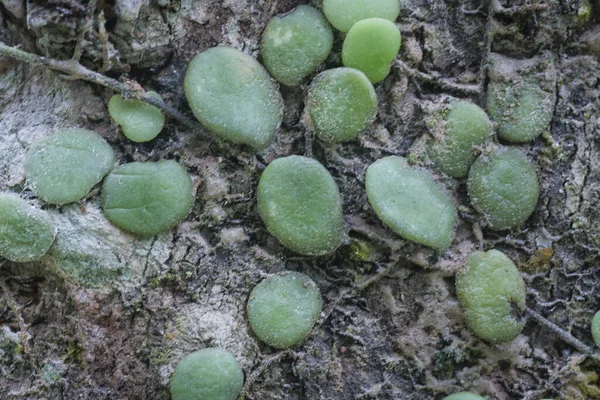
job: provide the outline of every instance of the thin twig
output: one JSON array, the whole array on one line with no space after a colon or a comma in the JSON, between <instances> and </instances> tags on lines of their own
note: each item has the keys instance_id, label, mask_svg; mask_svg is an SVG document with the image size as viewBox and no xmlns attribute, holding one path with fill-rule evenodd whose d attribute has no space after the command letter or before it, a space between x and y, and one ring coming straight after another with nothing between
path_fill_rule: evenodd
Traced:
<instances>
[{"instance_id":1,"label":"thin twig","mask_svg":"<svg viewBox=\"0 0 600 400\"><path fill-rule=\"evenodd\" d=\"M600 362L600 353L596 351L591 347L585 344L566 331L542 316L535 311L528 307L526 310L527 315L529 316L541 325L549 329L560 337L564 341L582 353Z\"/></svg>"},{"instance_id":2,"label":"thin twig","mask_svg":"<svg viewBox=\"0 0 600 400\"><path fill-rule=\"evenodd\" d=\"M178 121L188 128L200 130L201 128L199 124L189 118L173 107L168 105L161 100L151 96L144 92L140 85L132 81L124 83L99 73L86 68L76 61L72 60L57 60L23 51L0 42L0 54L14 59L34 65L40 65L61 72L79 79L88 81L111 89L122 94L125 97L133 97L152 105L158 108Z\"/></svg>"},{"instance_id":3,"label":"thin twig","mask_svg":"<svg viewBox=\"0 0 600 400\"><path fill-rule=\"evenodd\" d=\"M461 93L469 95L477 95L479 92L479 86L471 84L459 84L445 78L441 78L430 75L409 67L399 59L395 60L395 65L409 76L428 83L434 84L442 89Z\"/></svg>"},{"instance_id":4,"label":"thin twig","mask_svg":"<svg viewBox=\"0 0 600 400\"><path fill-rule=\"evenodd\" d=\"M239 396L238 397L239 400L243 400L248 393L252 386L262 373L267 369L273 364L288 356L295 354L292 350L288 349L278 353L272 356L265 360L249 375Z\"/></svg>"},{"instance_id":5,"label":"thin twig","mask_svg":"<svg viewBox=\"0 0 600 400\"><path fill-rule=\"evenodd\" d=\"M392 269L396 264L396 262L390 262L386 267L379 271L375 274L363 280L355 285L360 291L379 281L383 278L389 274Z\"/></svg>"}]
</instances>

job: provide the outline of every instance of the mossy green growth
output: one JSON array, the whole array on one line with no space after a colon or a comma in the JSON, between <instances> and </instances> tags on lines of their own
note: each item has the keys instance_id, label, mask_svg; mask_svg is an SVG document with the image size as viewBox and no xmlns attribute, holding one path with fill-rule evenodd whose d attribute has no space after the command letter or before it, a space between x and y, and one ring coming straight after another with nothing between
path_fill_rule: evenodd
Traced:
<instances>
[{"instance_id":1,"label":"mossy green growth","mask_svg":"<svg viewBox=\"0 0 600 400\"><path fill-rule=\"evenodd\" d=\"M82 129L65 129L54 134L44 137L33 143L26 155L25 168L25 174L28 184L36 195L48 203L57 204L64 204L76 201L86 196L93 186L100 182L104 176L110 172L115 161L113 151L109 144L100 136L94 132Z\"/></svg>"},{"instance_id":2,"label":"mossy green growth","mask_svg":"<svg viewBox=\"0 0 600 400\"><path fill-rule=\"evenodd\" d=\"M102 193L102 205L105 216L114 224L125 231L146 236L154 235L167 231L175 226L188 215L192 208L194 199L192 182L186 170L177 162L169 160L157 162L137 162L121 165L108 175L104 183Z\"/></svg>"},{"instance_id":3,"label":"mossy green growth","mask_svg":"<svg viewBox=\"0 0 600 400\"><path fill-rule=\"evenodd\" d=\"M471 392L458 392L460 393L455 393L444 398L444 400L485 400L485 398L475 394Z\"/></svg>"},{"instance_id":4,"label":"mossy green growth","mask_svg":"<svg viewBox=\"0 0 600 400\"><path fill-rule=\"evenodd\" d=\"M406 239L440 250L446 250L450 245L454 236L454 228L457 218L456 208L450 196L437 185L430 173L411 167L405 158L394 156L389 156L376 161L368 167L366 174L366 190L369 202L380 219L395 232Z\"/></svg>"},{"instance_id":5,"label":"mossy green growth","mask_svg":"<svg viewBox=\"0 0 600 400\"><path fill-rule=\"evenodd\" d=\"M239 364L232 354L225 350L218 348L207 348L189 354L179 362L171 378L170 389L172 400L235 400L242 390L244 378L243 372Z\"/></svg>"},{"instance_id":6,"label":"mossy green growth","mask_svg":"<svg viewBox=\"0 0 600 400\"><path fill-rule=\"evenodd\" d=\"M301 5L292 12L282 17L278 16L273 17L267 25L262 38L261 51L265 67L277 81L289 86L296 86L307 76L313 73L321 63L325 61L331 51L333 40L333 33L325 17L318 11L311 6Z\"/></svg>"},{"instance_id":7,"label":"mossy green growth","mask_svg":"<svg viewBox=\"0 0 600 400\"><path fill-rule=\"evenodd\" d=\"M272 276L259 283L252 291L247 306L248 320L253 331L260 340L275 348L285 348L294 346L304 339L312 328L322 310L322 299L316 284L307 276L301 273L287 271Z\"/></svg>"},{"instance_id":8,"label":"mossy green growth","mask_svg":"<svg viewBox=\"0 0 600 400\"><path fill-rule=\"evenodd\" d=\"M544 91L538 86L530 84L489 83L488 87L487 102L487 109L491 120L497 123L497 131L500 138L513 143L525 143L537 138L549 125L552 119L554 104L552 95Z\"/></svg>"},{"instance_id":9,"label":"mossy green growth","mask_svg":"<svg viewBox=\"0 0 600 400\"><path fill-rule=\"evenodd\" d=\"M347 34L343 44L342 55L342 59L344 66L357 69L363 72L373 84L382 81L389 73L391 64L398 53L401 43L401 37L400 32L394 23L386 19L378 18L370 18L355 23Z\"/></svg>"},{"instance_id":10,"label":"mossy green growth","mask_svg":"<svg viewBox=\"0 0 600 400\"><path fill-rule=\"evenodd\" d=\"M526 221L535 209L539 195L539 187L537 175L534 168L523 153L515 148L499 147L489 153L481 155L472 166L468 178L468 193L474 207L481 213L492 228L498 230L517 228Z\"/></svg>"},{"instance_id":11,"label":"mossy green growth","mask_svg":"<svg viewBox=\"0 0 600 400\"><path fill-rule=\"evenodd\" d=\"M487 143L493 132L492 124L487 115L480 107L467 101L455 99L450 101L444 113L442 125L429 144L428 151L431 158L441 171L452 177L463 178L467 176L470 168L477 158L474 148L476 146L482 146Z\"/></svg>"},{"instance_id":12,"label":"mossy green growth","mask_svg":"<svg viewBox=\"0 0 600 400\"><path fill-rule=\"evenodd\" d=\"M373 86L367 77L360 71L350 68L337 68L322 72L314 79L308 91L306 103L306 117L308 125L313 128L317 136L326 143L339 143L356 138L375 119L377 112L377 98Z\"/></svg>"},{"instance_id":13,"label":"mossy green growth","mask_svg":"<svg viewBox=\"0 0 600 400\"><path fill-rule=\"evenodd\" d=\"M278 127L282 121L283 101L276 84L270 77L266 70L253 58L231 47L219 46L207 50L196 55L189 64L184 83L186 97L195 116L205 126L218 135L230 141L249 145L258 150L267 146L273 138Z\"/></svg>"},{"instance_id":14,"label":"mossy green growth","mask_svg":"<svg viewBox=\"0 0 600 400\"><path fill-rule=\"evenodd\" d=\"M467 324L472 331L480 338L490 342L503 342L510 341L517 337L525 325L525 321L522 316L526 306L525 300L526 296L525 284L518 270L512 261L500 251L491 250L487 252L474 251L468 259L465 271L457 275L456 286L459 301L464 311Z\"/></svg>"},{"instance_id":15,"label":"mossy green growth","mask_svg":"<svg viewBox=\"0 0 600 400\"><path fill-rule=\"evenodd\" d=\"M300 156L289 156L274 160L265 169L259 181L257 197L259 213L269 231L286 247L301 254L310 255L321 255L333 252L342 244L344 238L342 226L342 203L338 188L330 173L316 160Z\"/></svg>"},{"instance_id":16,"label":"mossy green growth","mask_svg":"<svg viewBox=\"0 0 600 400\"><path fill-rule=\"evenodd\" d=\"M323 0L323 10L325 15L331 24L337 29L343 32L348 32L355 23L362 20L370 18L382 18L394 22L397 18L400 11L400 0Z\"/></svg>"},{"instance_id":17,"label":"mossy green growth","mask_svg":"<svg viewBox=\"0 0 600 400\"><path fill-rule=\"evenodd\" d=\"M164 116L158 108L140 100L136 99L122 99L120 95L114 95L110 100L108 106L109 114L118 125L120 125L123 133L126 137L134 142L146 142L155 138L163 128L165 120ZM163 99L155 92L149 90L148 95L158 99Z\"/></svg>"},{"instance_id":18,"label":"mossy green growth","mask_svg":"<svg viewBox=\"0 0 600 400\"><path fill-rule=\"evenodd\" d=\"M597 311L592 319L591 326L591 327L593 338L595 343L599 348L600 346L600 311Z\"/></svg>"},{"instance_id":19,"label":"mossy green growth","mask_svg":"<svg viewBox=\"0 0 600 400\"><path fill-rule=\"evenodd\" d=\"M0 197L0 256L14 262L27 262L34 261L42 257L48 250L54 241L56 230L53 221L47 212L36 208L32 206L15 194L2 193Z\"/></svg>"}]
</instances>

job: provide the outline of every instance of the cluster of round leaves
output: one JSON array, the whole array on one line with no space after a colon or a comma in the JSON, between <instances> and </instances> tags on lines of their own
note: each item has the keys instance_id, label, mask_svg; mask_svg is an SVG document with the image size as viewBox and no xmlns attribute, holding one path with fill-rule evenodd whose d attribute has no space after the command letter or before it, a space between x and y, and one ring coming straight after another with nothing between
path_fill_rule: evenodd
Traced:
<instances>
[{"instance_id":1,"label":"cluster of round leaves","mask_svg":"<svg viewBox=\"0 0 600 400\"><path fill-rule=\"evenodd\" d=\"M356 138L376 118L377 102L373 84L385 79L400 48L401 34L393 22L399 14L399 0L323 0L325 16L310 6L301 6L285 16L274 17L264 31L261 52L267 71L280 83L294 87L316 71L330 54L334 36L327 21L346 34L342 51L343 66L317 74L307 92L305 122L324 143L340 143ZM193 204L192 182L184 168L174 161L128 163L111 172L115 158L109 145L97 134L83 130L65 130L34 143L28 154L26 165L27 181L38 197L51 204L64 204L81 199L108 174L101 195L106 218L124 230L141 235L153 235L170 229L188 215ZM468 188L472 203L494 230L519 227L534 210L539 192L536 172L523 154L513 148L496 147L477 158L472 148L485 146L493 132L491 123L484 111L467 101L453 100L445 107L443 131L430 142L429 155L441 171L454 178L468 177ZM255 59L230 47L216 47L198 54L189 65L183 87L194 115L208 128L225 139L262 149L271 142L283 116L283 98L267 72ZM319 162L305 157L294 156L277 159L266 168L258 185L258 210L269 231L285 246L306 256L333 253L343 241L341 198L333 178ZM430 172L413 167L402 157L391 156L378 160L366 170L366 189L368 200L385 225L404 238L443 251L451 245L457 216L456 208L450 196L438 186ZM523 312L525 305L525 285L515 266L503 253L493 250L486 253L474 252L469 259L467 267L457 278L457 292L469 326L480 337L491 342L511 340L521 331L524 323L514 311ZM322 310L322 299L314 282L302 273L286 272L272 276L253 288L247 307L250 326L260 340L276 348L294 347L306 337ZM189 355L179 363L172 379L171 390L174 399L235 399L241 390L244 375L233 355L221 349L205 349ZM0 255L14 261L27 261L39 258L50 248L56 232L48 215L13 195L0 195L0 216L9 223L0 226ZM539 104L549 99L537 86L513 87L489 87L488 104L500 138L513 142L526 142L538 136L548 123L548 116L541 113ZM135 142L145 142L157 137L164 124L164 115L156 108L140 101L113 96L109 103L109 112L126 137ZM478 400L482 397L466 392L450 395L446 400ZM600 318L597 313L592 323L595 340L600 336ZM503 111L509 102L511 113Z\"/></svg>"},{"instance_id":2,"label":"cluster of round leaves","mask_svg":"<svg viewBox=\"0 0 600 400\"><path fill-rule=\"evenodd\" d=\"M501 146L486 147L493 133L492 124L484 111L479 107L464 100L451 99L435 111L431 128L432 138L428 144L428 155L437 167L447 175L457 178L467 178L468 191L472 204L482 215L489 226L495 230L515 229L522 225L534 211L539 195L539 185L535 169L524 154L516 148ZM478 158L475 152L477 148L481 154Z\"/></svg>"},{"instance_id":3,"label":"cluster of round leaves","mask_svg":"<svg viewBox=\"0 0 600 400\"><path fill-rule=\"evenodd\" d=\"M174 161L135 163L124 164L113 170L115 161L113 150L107 142L95 132L83 129L64 129L35 141L26 154L25 174L28 185L37 197L49 204L63 205L77 201L87 196L92 188L106 177L102 191L102 202L105 215L113 224L126 231L141 235L154 235L170 229L187 216L193 204L193 191L191 179L183 167ZM4 214L0 228L0 256L19 262L36 260L43 256L52 244L56 232L49 215L44 211L33 208L15 195L0 195L0 213Z\"/></svg>"},{"instance_id":4,"label":"cluster of round leaves","mask_svg":"<svg viewBox=\"0 0 600 400\"><path fill-rule=\"evenodd\" d=\"M376 7L366 6L360 0L350 16L346 10L353 5L325 4L327 19L311 6L300 6L288 14L272 18L265 28L261 44L261 54L266 70L253 58L233 48L222 46L209 49L195 56L189 65L184 82L186 96L194 114L199 121L217 135L233 142L249 145L257 150L265 148L273 139L282 120L283 100L277 86L270 77L287 86L298 86L324 62L331 52L334 36L328 20L336 26L342 21L341 27L353 23L344 41L342 59L345 68L336 68L317 75L310 86L306 100L306 124L325 143L339 143L356 138L374 120L377 110L377 101L372 84L385 78L400 47L400 32L393 22L399 14L399 0L386 0ZM342 16L340 22L335 18Z\"/></svg>"},{"instance_id":5,"label":"cluster of round leaves","mask_svg":"<svg viewBox=\"0 0 600 400\"><path fill-rule=\"evenodd\" d=\"M481 214L488 225L495 230L515 229L522 225L534 211L540 193L537 175L533 166L522 152L515 148L496 145L487 146L494 130L492 124L484 111L475 105L463 100L449 99L433 112L430 129L432 137L428 144L428 156L441 171L454 178L467 178L468 193L473 207ZM479 337L490 342L512 341L521 331L524 325L523 312L525 308L525 284L518 270L509 258L499 251L491 250L486 253L474 252L469 258L465 270L457 275L456 284L458 297L465 314L467 325ZM477 150L482 154L476 157Z\"/></svg>"}]
</instances>

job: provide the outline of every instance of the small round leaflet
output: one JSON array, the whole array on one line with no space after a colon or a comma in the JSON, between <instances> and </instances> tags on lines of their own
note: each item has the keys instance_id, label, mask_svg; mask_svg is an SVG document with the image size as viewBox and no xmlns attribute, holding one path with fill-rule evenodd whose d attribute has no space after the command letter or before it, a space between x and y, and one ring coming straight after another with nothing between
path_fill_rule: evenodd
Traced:
<instances>
[{"instance_id":1,"label":"small round leaflet","mask_svg":"<svg viewBox=\"0 0 600 400\"><path fill-rule=\"evenodd\" d=\"M114 95L110 100L108 106L109 114L117 124L121 126L123 133L126 137L134 142L146 142L155 138L163 128L165 120L164 116L160 110L156 107L137 99L122 99L120 95ZM158 99L162 99L156 92L150 91L148 95Z\"/></svg>"},{"instance_id":2,"label":"small round leaflet","mask_svg":"<svg viewBox=\"0 0 600 400\"><path fill-rule=\"evenodd\" d=\"M349 68L338 68L321 72L313 81L309 89L306 102L307 122L315 131L317 136L326 143L339 143L356 138L375 118L377 111L377 99L375 91L371 83L363 73L355 69Z\"/></svg>"},{"instance_id":3,"label":"small round leaflet","mask_svg":"<svg viewBox=\"0 0 600 400\"><path fill-rule=\"evenodd\" d=\"M259 181L257 197L259 213L270 233L289 249L304 255L323 255L335 251L343 241L342 218L342 204L337 185L331 175L318 161L303 156L289 156L274 160L265 169Z\"/></svg>"},{"instance_id":4,"label":"small round leaflet","mask_svg":"<svg viewBox=\"0 0 600 400\"><path fill-rule=\"evenodd\" d=\"M296 86L307 76L313 73L320 64L325 61L331 50L333 41L333 34L328 23L322 14L312 7L304 5L297 7L294 11L282 17L276 16L269 21L262 37L261 51L265 67L277 81L289 86Z\"/></svg>"},{"instance_id":5,"label":"small round leaflet","mask_svg":"<svg viewBox=\"0 0 600 400\"><path fill-rule=\"evenodd\" d=\"M481 155L471 167L468 178L468 191L472 204L484 217L493 229L498 230L517 228L526 221L535 209L539 194L539 186L535 170L524 154L517 149L506 147L499 147L489 153Z\"/></svg>"},{"instance_id":6,"label":"small round leaflet","mask_svg":"<svg viewBox=\"0 0 600 400\"><path fill-rule=\"evenodd\" d=\"M100 136L94 132L82 129L64 129L52 135L44 137L33 143L26 156L25 167L25 174L29 185L35 194L46 202L54 204L64 204L76 201L86 196L94 185L101 181L104 176L113 168L114 160L114 153L109 144Z\"/></svg>"},{"instance_id":7,"label":"small round leaflet","mask_svg":"<svg viewBox=\"0 0 600 400\"><path fill-rule=\"evenodd\" d=\"M454 236L454 228L457 218L457 211L451 198L437 185L432 176L428 172L411 167L404 158L396 156L388 156L375 162L368 167L366 174L366 189L368 200L378 217L395 232L406 239L440 250L446 250L450 245Z\"/></svg>"},{"instance_id":8,"label":"small round leaflet","mask_svg":"<svg viewBox=\"0 0 600 400\"><path fill-rule=\"evenodd\" d=\"M312 328L322 310L322 299L316 284L307 276L301 273L287 271L269 277L256 286L251 293L247 306L248 320L253 331L260 340L275 348L285 348L294 346L304 339Z\"/></svg>"},{"instance_id":9,"label":"small round leaflet","mask_svg":"<svg viewBox=\"0 0 600 400\"><path fill-rule=\"evenodd\" d=\"M166 231L175 226L190 213L193 203L193 185L189 175L181 165L174 161L168 160L157 162L137 162L121 165L108 175L104 183L102 193L102 202L104 213L111 222L123 230L140 235L155 235Z\"/></svg>"},{"instance_id":10,"label":"small round leaflet","mask_svg":"<svg viewBox=\"0 0 600 400\"><path fill-rule=\"evenodd\" d=\"M342 32L348 32L353 25L359 21L370 18L383 18L393 22L397 19L400 11L400 0L323 0L323 10L325 15L329 21L334 27Z\"/></svg>"},{"instance_id":11,"label":"small round leaflet","mask_svg":"<svg viewBox=\"0 0 600 400\"><path fill-rule=\"evenodd\" d=\"M32 206L15 194L2 193L0 197L0 256L14 262L28 262L37 260L45 254L53 243L56 232L53 221L47 212L36 208Z\"/></svg>"},{"instance_id":12,"label":"small round leaflet","mask_svg":"<svg viewBox=\"0 0 600 400\"><path fill-rule=\"evenodd\" d=\"M253 58L231 47L219 46L202 52L195 56L189 64L184 83L185 94L193 113L200 122L216 134L230 141L249 145L259 150L267 146L274 137L276 130L282 121L283 100L276 84L270 77L266 70Z\"/></svg>"},{"instance_id":13,"label":"small round leaflet","mask_svg":"<svg viewBox=\"0 0 600 400\"><path fill-rule=\"evenodd\" d=\"M363 72L373 84L382 81L389 73L391 64L398 53L401 43L401 37L400 32L394 23L382 18L370 18L358 22L354 24L346 36L343 44L342 55L342 59L344 66L357 69Z\"/></svg>"},{"instance_id":14,"label":"small round leaflet","mask_svg":"<svg viewBox=\"0 0 600 400\"><path fill-rule=\"evenodd\" d=\"M488 85L487 108L491 119L498 124L498 136L502 139L514 143L526 143L538 137L549 125L552 119L554 107L554 100L552 95L546 92L536 85L526 84L511 85L502 83L492 83Z\"/></svg>"},{"instance_id":15,"label":"small round leaflet","mask_svg":"<svg viewBox=\"0 0 600 400\"><path fill-rule=\"evenodd\" d=\"M172 400L235 400L242 390L244 377L243 372L239 364L232 354L225 350L218 348L207 348L189 354L179 362L171 378L170 389Z\"/></svg>"},{"instance_id":16,"label":"small round leaflet","mask_svg":"<svg viewBox=\"0 0 600 400\"><path fill-rule=\"evenodd\" d=\"M467 176L470 168L477 158L473 147L485 145L493 133L492 124L484 111L476 105L464 100L451 100L444 116L441 128L429 143L429 155L434 162L441 171L452 177L463 178Z\"/></svg>"},{"instance_id":17,"label":"small round leaflet","mask_svg":"<svg viewBox=\"0 0 600 400\"><path fill-rule=\"evenodd\" d=\"M596 312L592 320L591 327L593 338L595 343L599 348L600 346L600 311L599 311L597 312Z\"/></svg>"},{"instance_id":18,"label":"small round leaflet","mask_svg":"<svg viewBox=\"0 0 600 400\"><path fill-rule=\"evenodd\" d=\"M521 331L525 324L525 320L522 316L526 306L525 301L526 295L525 284L518 270L512 261L500 251L492 250L486 252L476 251L469 257L465 271L457 275L456 282L456 288L459 301L464 311L467 324L472 331L479 337L490 342L504 342L513 340Z\"/></svg>"}]
</instances>

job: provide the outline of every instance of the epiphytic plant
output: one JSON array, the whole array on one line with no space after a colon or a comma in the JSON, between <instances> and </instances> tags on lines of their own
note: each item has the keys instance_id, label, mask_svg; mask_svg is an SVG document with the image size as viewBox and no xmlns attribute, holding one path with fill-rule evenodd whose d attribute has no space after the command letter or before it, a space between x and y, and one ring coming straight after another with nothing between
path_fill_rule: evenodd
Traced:
<instances>
[{"instance_id":1,"label":"epiphytic plant","mask_svg":"<svg viewBox=\"0 0 600 400\"><path fill-rule=\"evenodd\" d=\"M233 355L227 351L219 348L206 348L189 354L179 362L171 378L170 391L173 400L235 400L242 390L244 378L243 372L239 364Z\"/></svg>"},{"instance_id":2,"label":"epiphytic plant","mask_svg":"<svg viewBox=\"0 0 600 400\"><path fill-rule=\"evenodd\" d=\"M387 156L375 162L366 170L366 189L369 202L380 219L395 232L406 239L440 250L446 250L450 245L454 236L454 228L457 218L456 208L450 196L439 187L429 172L411 167L404 158L395 156Z\"/></svg>"},{"instance_id":3,"label":"epiphytic plant","mask_svg":"<svg viewBox=\"0 0 600 400\"><path fill-rule=\"evenodd\" d=\"M36 195L48 203L57 204L63 204L76 201L86 196L92 187L101 181L104 176L113 168L114 160L114 153L109 144L100 136L94 132L82 129L64 129L54 134L44 137L33 143L27 153L25 165L25 173L28 184Z\"/></svg>"},{"instance_id":4,"label":"epiphytic plant","mask_svg":"<svg viewBox=\"0 0 600 400\"><path fill-rule=\"evenodd\" d=\"M291 347L302 341L310 331L317 319L322 309L322 299L316 284L306 275L296 272L287 271L273 275L260 283L252 290L247 306L248 320L253 331L260 340L276 348L284 348Z\"/></svg>"},{"instance_id":5,"label":"epiphytic plant","mask_svg":"<svg viewBox=\"0 0 600 400\"><path fill-rule=\"evenodd\" d=\"M340 143L356 138L375 118L377 111L377 99L375 91L371 83L363 73L355 69L349 68L337 68L322 72L314 79L308 91L306 102L306 119L308 126L315 130L317 137L327 143Z\"/></svg>"},{"instance_id":6,"label":"epiphytic plant","mask_svg":"<svg viewBox=\"0 0 600 400\"><path fill-rule=\"evenodd\" d=\"M168 230L176 225L188 215L191 210L194 199L192 182L186 170L177 162L170 160L158 162L137 162L121 165L109 174L105 180L102 190L102 204L105 216L114 224L124 230L133 233L143 235L154 235Z\"/></svg>"},{"instance_id":7,"label":"epiphytic plant","mask_svg":"<svg viewBox=\"0 0 600 400\"><path fill-rule=\"evenodd\" d=\"M290 156L277 159L270 163L264 171L259 182L257 196L258 208L260 215L268 229L283 245L299 253L307 255L322 255L332 252L340 246L343 240L341 198L336 184L329 172L316 160L300 156Z\"/></svg>"},{"instance_id":8,"label":"epiphytic plant","mask_svg":"<svg viewBox=\"0 0 600 400\"><path fill-rule=\"evenodd\" d=\"M219 46L204 51L195 56L188 66L184 84L185 93L193 113L202 124L218 135L233 142L246 144L258 149L264 148L271 142L282 119L283 100L275 83L262 66L253 58L234 48L223 46Z\"/></svg>"},{"instance_id":9,"label":"epiphytic plant","mask_svg":"<svg viewBox=\"0 0 600 400\"><path fill-rule=\"evenodd\" d=\"M266 68L277 81L289 86L296 86L306 77L314 72L317 68L327 57L331 51L333 40L333 34L327 21L321 13L312 7L303 5L297 7L294 11L282 17L276 16L270 20L263 34L261 46L261 54Z\"/></svg>"}]
</instances>

